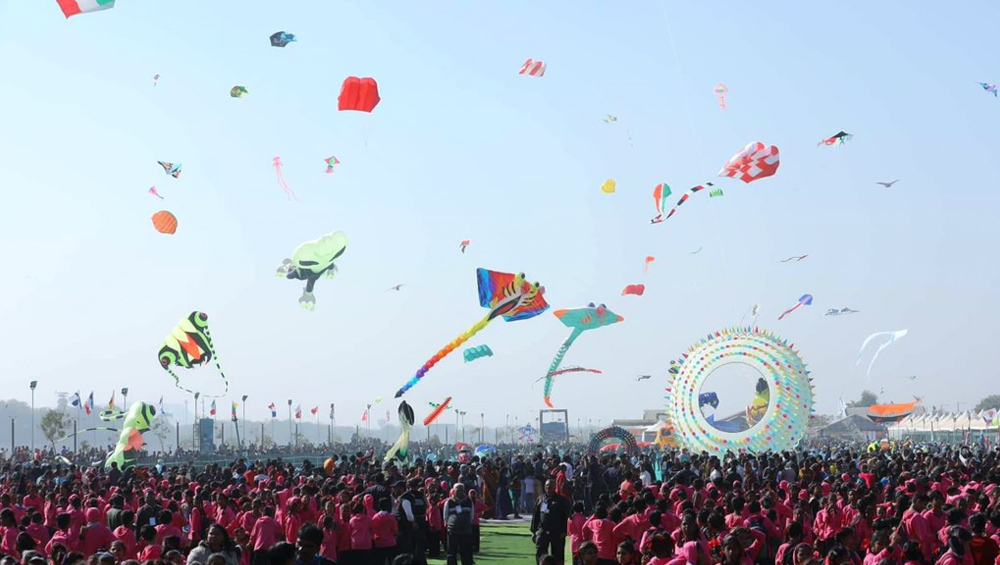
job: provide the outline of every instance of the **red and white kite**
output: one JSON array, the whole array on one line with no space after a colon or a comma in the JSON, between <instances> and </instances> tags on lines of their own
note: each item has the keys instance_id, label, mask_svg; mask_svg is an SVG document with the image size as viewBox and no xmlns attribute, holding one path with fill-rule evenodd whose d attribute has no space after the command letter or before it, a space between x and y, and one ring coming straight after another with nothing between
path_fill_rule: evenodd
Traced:
<instances>
[{"instance_id":1,"label":"red and white kite","mask_svg":"<svg viewBox=\"0 0 1000 565\"><path fill-rule=\"evenodd\" d=\"M521 68L519 74L523 75L526 74L530 76L534 76L541 77L545 75L546 65L543 61L536 61L530 58L528 58Z\"/></svg>"},{"instance_id":2,"label":"red and white kite","mask_svg":"<svg viewBox=\"0 0 1000 565\"><path fill-rule=\"evenodd\" d=\"M760 142L750 142L741 151L732 157L719 173L718 176L725 176L737 179L747 183L774 175L780 164L779 149L775 146L766 146Z\"/></svg>"}]
</instances>

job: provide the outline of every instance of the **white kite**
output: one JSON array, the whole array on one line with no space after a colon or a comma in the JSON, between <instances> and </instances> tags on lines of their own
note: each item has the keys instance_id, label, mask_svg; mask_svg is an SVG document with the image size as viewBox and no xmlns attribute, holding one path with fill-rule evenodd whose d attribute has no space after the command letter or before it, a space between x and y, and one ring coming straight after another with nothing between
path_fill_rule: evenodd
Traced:
<instances>
[{"instance_id":1,"label":"white kite","mask_svg":"<svg viewBox=\"0 0 1000 565\"><path fill-rule=\"evenodd\" d=\"M887 337L888 340L877 348L872 358L867 371L867 375L869 379L871 370L877 358L882 351L900 339L907 335L908 331L907 329L897 331L877 332L872 334L867 337L860 348L856 365L859 366L864 352L869 343L876 339Z\"/></svg>"}]
</instances>

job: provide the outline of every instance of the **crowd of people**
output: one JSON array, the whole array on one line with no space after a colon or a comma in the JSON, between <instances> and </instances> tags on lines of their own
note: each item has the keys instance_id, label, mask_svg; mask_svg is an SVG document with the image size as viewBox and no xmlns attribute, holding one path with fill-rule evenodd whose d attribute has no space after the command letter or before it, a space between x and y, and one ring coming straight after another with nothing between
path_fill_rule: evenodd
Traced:
<instances>
[{"instance_id":1,"label":"crowd of people","mask_svg":"<svg viewBox=\"0 0 1000 565\"><path fill-rule=\"evenodd\" d=\"M983 447L903 447L880 452L861 445L778 453L715 456L674 450L629 454L589 453L583 448L501 450L484 458L431 457L384 464L374 450L328 458L322 465L296 465L277 459L237 459L229 465L133 466L124 471L40 461L5 463L0 474L0 565L242 565L421 564L438 557L450 564L472 565L479 547L481 520L528 518L539 564L562 564L568 553L574 563L589 565L836 565L999 565L1000 519L1000 455Z\"/></svg>"}]
</instances>

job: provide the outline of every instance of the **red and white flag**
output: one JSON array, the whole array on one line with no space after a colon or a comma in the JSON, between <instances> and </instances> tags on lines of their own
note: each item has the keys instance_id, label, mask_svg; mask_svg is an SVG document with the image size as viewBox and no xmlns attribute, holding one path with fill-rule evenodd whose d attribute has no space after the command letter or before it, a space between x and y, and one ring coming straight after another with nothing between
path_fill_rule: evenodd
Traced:
<instances>
[{"instance_id":1,"label":"red and white flag","mask_svg":"<svg viewBox=\"0 0 1000 565\"><path fill-rule=\"evenodd\" d=\"M301 406L300 404L296 406L295 417L297 419L301 419L302 417L302 413Z\"/></svg>"}]
</instances>

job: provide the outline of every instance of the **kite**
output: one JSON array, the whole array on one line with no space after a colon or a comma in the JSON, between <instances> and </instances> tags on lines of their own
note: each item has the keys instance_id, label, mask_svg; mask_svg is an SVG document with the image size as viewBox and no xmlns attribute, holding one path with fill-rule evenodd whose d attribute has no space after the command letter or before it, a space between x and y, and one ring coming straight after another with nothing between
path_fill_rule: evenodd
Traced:
<instances>
[{"instance_id":1,"label":"kite","mask_svg":"<svg viewBox=\"0 0 1000 565\"><path fill-rule=\"evenodd\" d=\"M463 355L466 363L484 357L492 357L493 353L488 345L480 345L482 346L471 347L464 350Z\"/></svg>"},{"instance_id":2,"label":"kite","mask_svg":"<svg viewBox=\"0 0 1000 565\"><path fill-rule=\"evenodd\" d=\"M601 191L607 194L615 193L616 189L616 181L613 179L607 179L600 187Z\"/></svg>"},{"instance_id":3,"label":"kite","mask_svg":"<svg viewBox=\"0 0 1000 565\"><path fill-rule=\"evenodd\" d=\"M530 442L534 442L533 436L539 431L529 424L524 425L516 429L521 434L519 440L524 440Z\"/></svg>"},{"instance_id":4,"label":"kite","mask_svg":"<svg viewBox=\"0 0 1000 565\"><path fill-rule=\"evenodd\" d=\"M606 123L611 123L619 121L617 120L619 119L615 116L611 115L606 115L606 117L602 120Z\"/></svg>"},{"instance_id":5,"label":"kite","mask_svg":"<svg viewBox=\"0 0 1000 565\"><path fill-rule=\"evenodd\" d=\"M583 372L597 374L604 374L601 370L587 368L576 366L572 366L559 369L550 373L545 376L538 379L534 382L537 382L547 377L554 377L562 374Z\"/></svg>"},{"instance_id":6,"label":"kite","mask_svg":"<svg viewBox=\"0 0 1000 565\"><path fill-rule=\"evenodd\" d=\"M216 368L225 385L225 390L219 395L203 395L209 398L221 398L228 392L229 386L228 380L222 369L215 351L208 325L208 315L202 312L195 311L181 320L165 340L158 353L158 357L161 367L173 377L177 388L192 394L201 394L185 388L180 385L180 378L171 370L172 365L187 369L191 369L196 365L206 364L214 359Z\"/></svg>"},{"instance_id":7,"label":"kite","mask_svg":"<svg viewBox=\"0 0 1000 565\"><path fill-rule=\"evenodd\" d=\"M586 331L622 322L624 318L608 310L604 304L596 306L591 302L587 307L574 309L563 309L555 311L554 315L566 326L572 329L571 333L559 348L548 369L544 386L543 395L544 403L552 409L551 392L554 381L552 373L558 370L567 352L576 339Z\"/></svg>"},{"instance_id":8,"label":"kite","mask_svg":"<svg viewBox=\"0 0 1000 565\"><path fill-rule=\"evenodd\" d=\"M711 198L724 196L722 189L716 188L717 189L712 189L709 194Z\"/></svg>"},{"instance_id":9,"label":"kite","mask_svg":"<svg viewBox=\"0 0 1000 565\"><path fill-rule=\"evenodd\" d=\"M639 381L651 379L652 375L641 375L636 378L637 383Z\"/></svg>"},{"instance_id":10,"label":"kite","mask_svg":"<svg viewBox=\"0 0 1000 565\"><path fill-rule=\"evenodd\" d=\"M334 155L324 160L327 166L325 172L328 174L334 172L334 165L340 164L340 162Z\"/></svg>"},{"instance_id":11,"label":"kite","mask_svg":"<svg viewBox=\"0 0 1000 565\"><path fill-rule=\"evenodd\" d=\"M869 380L871 370L877 358L882 351L907 335L908 331L906 328L902 330L894 331L877 332L870 335L865 339L859 351L856 366L860 364L863 354L866 348L873 340L885 337L889 339L877 348L868 367L867 374Z\"/></svg>"},{"instance_id":12,"label":"kite","mask_svg":"<svg viewBox=\"0 0 1000 565\"><path fill-rule=\"evenodd\" d=\"M155 74L153 78L153 82L154 88L156 87L161 77L159 74Z\"/></svg>"},{"instance_id":13,"label":"kite","mask_svg":"<svg viewBox=\"0 0 1000 565\"><path fill-rule=\"evenodd\" d=\"M726 96L728 89L725 84L719 84L714 87L714 92L716 95L719 105L722 110L726 110Z\"/></svg>"},{"instance_id":14,"label":"kite","mask_svg":"<svg viewBox=\"0 0 1000 565\"><path fill-rule=\"evenodd\" d=\"M877 181L876 184L878 184L886 188L891 188L894 184L898 182L899 179L889 182L885 182Z\"/></svg>"},{"instance_id":15,"label":"kite","mask_svg":"<svg viewBox=\"0 0 1000 565\"><path fill-rule=\"evenodd\" d=\"M341 91L338 97L338 111L359 111L369 113L379 104L380 100L377 82L371 77L360 78L355 76L349 76L343 82Z\"/></svg>"},{"instance_id":16,"label":"kite","mask_svg":"<svg viewBox=\"0 0 1000 565\"><path fill-rule=\"evenodd\" d=\"M998 95L998 88L996 84L982 83L978 83L985 91L993 93L996 98Z\"/></svg>"},{"instance_id":17,"label":"kite","mask_svg":"<svg viewBox=\"0 0 1000 565\"><path fill-rule=\"evenodd\" d=\"M650 264L656 260L654 256L647 256L644 261L644 268L643 266L644 273L648 273L648 269Z\"/></svg>"},{"instance_id":18,"label":"kite","mask_svg":"<svg viewBox=\"0 0 1000 565\"><path fill-rule=\"evenodd\" d=\"M712 188L714 185L710 182L704 184L695 186L690 189L684 194L682 196L668 214L665 219L668 219L675 214L676 210L692 195L707 188Z\"/></svg>"},{"instance_id":19,"label":"kite","mask_svg":"<svg viewBox=\"0 0 1000 565\"><path fill-rule=\"evenodd\" d=\"M742 326L744 322L748 316L752 316L754 319L752 325L756 325L757 316L758 316L760 308L759 304L753 304L751 308L748 313L744 314L744 315L741 319L740 325Z\"/></svg>"},{"instance_id":20,"label":"kite","mask_svg":"<svg viewBox=\"0 0 1000 565\"><path fill-rule=\"evenodd\" d=\"M148 191L148 193L157 197L162 200L163 200L163 198L158 192L155 186L152 186Z\"/></svg>"},{"instance_id":21,"label":"kite","mask_svg":"<svg viewBox=\"0 0 1000 565\"><path fill-rule=\"evenodd\" d=\"M388 462L395 458L402 464L406 464L408 460L408 450L410 433L415 420L415 416L412 408L403 400L398 407L398 416L401 429L400 437L397 440L384 456L384 461Z\"/></svg>"},{"instance_id":22,"label":"kite","mask_svg":"<svg viewBox=\"0 0 1000 565\"><path fill-rule=\"evenodd\" d=\"M304 308L311 310L315 309L315 299L313 292L315 283L325 274L326 278L333 278L338 270L335 261L346 251L347 241L346 235L340 231L335 231L316 239L303 243L296 248L291 259L285 258L277 270L277 276L293 280L305 280L306 284L302 295L298 301Z\"/></svg>"},{"instance_id":23,"label":"kite","mask_svg":"<svg viewBox=\"0 0 1000 565\"><path fill-rule=\"evenodd\" d=\"M628 295L632 295L643 296L646 287L642 284L629 284L623 289L621 293L622 296Z\"/></svg>"},{"instance_id":24,"label":"kite","mask_svg":"<svg viewBox=\"0 0 1000 565\"><path fill-rule=\"evenodd\" d=\"M797 304L791 308L787 310L779 316L778 320L782 320L785 316L793 312L802 306L808 306L812 304L813 298L811 294L803 294L799 299Z\"/></svg>"},{"instance_id":25,"label":"kite","mask_svg":"<svg viewBox=\"0 0 1000 565\"><path fill-rule=\"evenodd\" d=\"M695 251L689 253L692 254L697 254L701 252L702 251L702 247L700 247Z\"/></svg>"},{"instance_id":26,"label":"kite","mask_svg":"<svg viewBox=\"0 0 1000 565\"><path fill-rule=\"evenodd\" d=\"M397 391L395 397L399 398L420 381L435 364L477 334L496 318L501 317L508 322L533 318L549 308L544 297L544 287L537 283L529 283L523 273L517 275L479 268L477 272L478 293L481 306L489 309L489 313L435 354Z\"/></svg>"},{"instance_id":27,"label":"kite","mask_svg":"<svg viewBox=\"0 0 1000 565\"><path fill-rule=\"evenodd\" d=\"M669 185L665 183L661 183L654 186L653 196L656 208L657 214L649 223L654 224L659 223L663 221L663 212L666 208L667 204L667 199L671 194L671 190Z\"/></svg>"},{"instance_id":28,"label":"kite","mask_svg":"<svg viewBox=\"0 0 1000 565\"><path fill-rule=\"evenodd\" d=\"M391 290L400 291L402 286L405 286L402 284L398 284L386 289L386 293L387 292Z\"/></svg>"},{"instance_id":29,"label":"kite","mask_svg":"<svg viewBox=\"0 0 1000 565\"><path fill-rule=\"evenodd\" d=\"M144 402L136 402L125 412L117 410L110 410L102 411L99 416L101 420L106 421L122 420L122 428L116 445L105 461L105 468L109 469L112 463L117 463L118 470L122 470L135 464L140 456L140 452L145 443L142 434L150 430L156 414L156 408Z\"/></svg>"},{"instance_id":30,"label":"kite","mask_svg":"<svg viewBox=\"0 0 1000 565\"><path fill-rule=\"evenodd\" d=\"M816 145L828 145L826 146L835 145L842 145L853 138L853 135L845 132L841 131L828 138L822 140Z\"/></svg>"},{"instance_id":31,"label":"kite","mask_svg":"<svg viewBox=\"0 0 1000 565\"><path fill-rule=\"evenodd\" d=\"M275 169L279 186L282 188L289 200L293 199L298 200L297 196L291 188L287 184L283 177L282 168L280 157L273 157L273 165Z\"/></svg>"},{"instance_id":32,"label":"kite","mask_svg":"<svg viewBox=\"0 0 1000 565\"><path fill-rule=\"evenodd\" d=\"M470 244L470 240L466 239L467 240L462 240L460 243L460 248L462 253L464 254L466 249Z\"/></svg>"},{"instance_id":33,"label":"kite","mask_svg":"<svg viewBox=\"0 0 1000 565\"><path fill-rule=\"evenodd\" d=\"M799 256L793 256L780 261L782 263L786 263L796 259L796 263L801 261L808 257L808 254L805 255Z\"/></svg>"},{"instance_id":34,"label":"kite","mask_svg":"<svg viewBox=\"0 0 1000 565\"><path fill-rule=\"evenodd\" d=\"M828 309L826 316L832 316L847 315L860 312L852 309L845 307L841 309Z\"/></svg>"},{"instance_id":35,"label":"kite","mask_svg":"<svg viewBox=\"0 0 1000 565\"><path fill-rule=\"evenodd\" d=\"M431 403L433 409L423 420L423 425L428 426L434 423L450 406L452 398L450 396L445 398L443 402L439 404Z\"/></svg>"},{"instance_id":36,"label":"kite","mask_svg":"<svg viewBox=\"0 0 1000 565\"><path fill-rule=\"evenodd\" d=\"M906 376L902 378L904 378L908 380L913 381L917 380L920 377L916 376Z\"/></svg>"},{"instance_id":37,"label":"kite","mask_svg":"<svg viewBox=\"0 0 1000 565\"><path fill-rule=\"evenodd\" d=\"M233 86L230 91L230 96L233 98L241 98L248 93L248 89L243 86Z\"/></svg>"},{"instance_id":38,"label":"kite","mask_svg":"<svg viewBox=\"0 0 1000 565\"><path fill-rule=\"evenodd\" d=\"M165 173L175 178L175 179L181 177L182 164L175 164L167 162L158 161L158 164L164 169Z\"/></svg>"},{"instance_id":39,"label":"kite","mask_svg":"<svg viewBox=\"0 0 1000 565\"><path fill-rule=\"evenodd\" d=\"M780 165L780 153L777 146L766 146L760 141L748 143L741 151L734 155L726 165L719 172L718 176L725 176L737 179L747 183L771 176L775 174Z\"/></svg>"},{"instance_id":40,"label":"kite","mask_svg":"<svg viewBox=\"0 0 1000 565\"><path fill-rule=\"evenodd\" d=\"M535 61L529 57L522 66L518 74L540 77L544 76L546 68L546 64L541 61Z\"/></svg>"},{"instance_id":41,"label":"kite","mask_svg":"<svg viewBox=\"0 0 1000 565\"><path fill-rule=\"evenodd\" d=\"M292 42L296 42L297 40L295 35L282 31L278 31L270 36L270 40L271 46L283 48Z\"/></svg>"},{"instance_id":42,"label":"kite","mask_svg":"<svg viewBox=\"0 0 1000 565\"><path fill-rule=\"evenodd\" d=\"M87 13L110 9L114 7L115 0L57 0L59 5L67 19L72 16L82 13Z\"/></svg>"},{"instance_id":43,"label":"kite","mask_svg":"<svg viewBox=\"0 0 1000 565\"><path fill-rule=\"evenodd\" d=\"M708 405L714 408L718 408L720 401L716 392L708 392L704 393L700 393L698 397L699 407L702 407Z\"/></svg>"},{"instance_id":44,"label":"kite","mask_svg":"<svg viewBox=\"0 0 1000 565\"><path fill-rule=\"evenodd\" d=\"M175 234L178 224L176 217L171 213L167 211L159 211L151 217L154 227L158 232L171 235Z\"/></svg>"}]
</instances>

